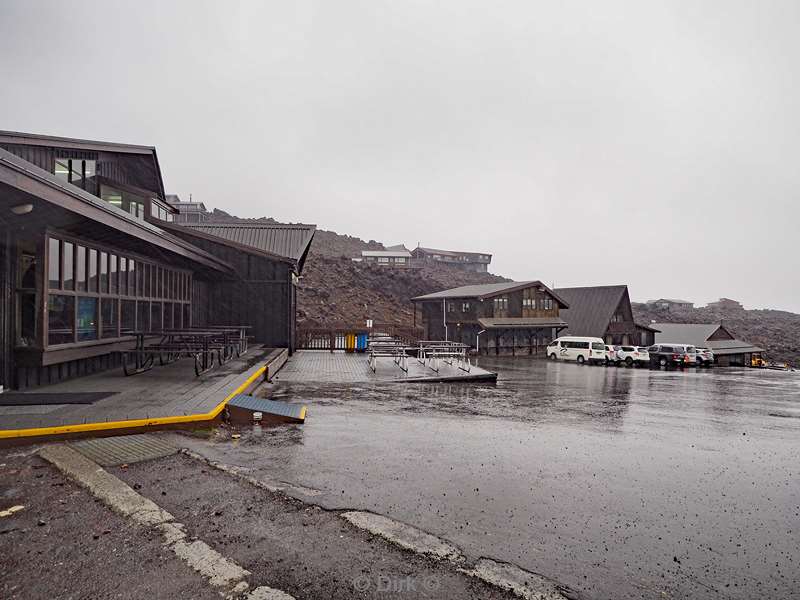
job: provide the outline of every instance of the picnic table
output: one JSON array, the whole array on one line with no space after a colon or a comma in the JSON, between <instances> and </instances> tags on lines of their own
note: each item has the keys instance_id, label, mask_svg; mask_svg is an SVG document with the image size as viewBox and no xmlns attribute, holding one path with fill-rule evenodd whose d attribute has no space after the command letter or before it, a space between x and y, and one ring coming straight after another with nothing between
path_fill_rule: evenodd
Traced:
<instances>
[{"instance_id":1,"label":"picnic table","mask_svg":"<svg viewBox=\"0 0 800 600\"><path fill-rule=\"evenodd\" d=\"M217 325L213 326L169 329L153 332L127 332L136 336L135 348L127 352L123 358L123 369L126 376L143 372L153 367L156 356L162 366L173 362L183 357L194 357L195 374L198 376L214 367L215 363L221 365L233 358L247 352L248 346L247 326L232 326ZM157 343L145 344L145 339L147 335L160 337ZM129 367L128 355L133 355L133 366Z\"/></svg>"}]
</instances>

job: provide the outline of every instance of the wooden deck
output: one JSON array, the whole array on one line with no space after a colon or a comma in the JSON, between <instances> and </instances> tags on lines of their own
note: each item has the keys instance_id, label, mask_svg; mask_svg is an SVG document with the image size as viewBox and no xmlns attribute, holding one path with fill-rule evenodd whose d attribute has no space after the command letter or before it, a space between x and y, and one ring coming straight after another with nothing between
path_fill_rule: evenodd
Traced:
<instances>
[{"instance_id":1,"label":"wooden deck","mask_svg":"<svg viewBox=\"0 0 800 600\"><path fill-rule=\"evenodd\" d=\"M183 359L166 366L157 366L144 373L127 377L118 369L34 389L31 393L50 394L96 392L114 392L110 396L91 404L55 404L43 406L0 406L0 439L91 431L103 429L125 429L208 420L216 409L221 410L224 402L235 394L243 392L243 386L256 383L259 375L263 377L265 365L273 362L278 364L285 360L285 349L252 348L247 354L197 377L191 360Z\"/></svg>"},{"instance_id":2,"label":"wooden deck","mask_svg":"<svg viewBox=\"0 0 800 600\"><path fill-rule=\"evenodd\" d=\"M295 352L277 376L274 381L299 382L324 382L339 383L377 381L387 382L422 383L466 381L465 382L496 381L497 374L474 366L467 372L442 362L438 373L420 363L414 358L407 358L408 373L403 372L394 362L392 358L379 358L375 373L368 367L368 354L306 350Z\"/></svg>"}]
</instances>

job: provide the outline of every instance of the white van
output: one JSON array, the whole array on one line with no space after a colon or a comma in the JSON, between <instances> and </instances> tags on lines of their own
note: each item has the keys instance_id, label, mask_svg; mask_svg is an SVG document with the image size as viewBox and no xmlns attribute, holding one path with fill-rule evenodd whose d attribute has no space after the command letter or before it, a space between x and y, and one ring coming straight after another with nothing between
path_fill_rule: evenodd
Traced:
<instances>
[{"instance_id":1,"label":"white van","mask_svg":"<svg viewBox=\"0 0 800 600\"><path fill-rule=\"evenodd\" d=\"M591 363L605 363L607 356L605 344L602 338L596 337L563 336L556 339L547 346L546 352L549 359L554 360L562 360L575 361L581 364L586 362Z\"/></svg>"}]
</instances>

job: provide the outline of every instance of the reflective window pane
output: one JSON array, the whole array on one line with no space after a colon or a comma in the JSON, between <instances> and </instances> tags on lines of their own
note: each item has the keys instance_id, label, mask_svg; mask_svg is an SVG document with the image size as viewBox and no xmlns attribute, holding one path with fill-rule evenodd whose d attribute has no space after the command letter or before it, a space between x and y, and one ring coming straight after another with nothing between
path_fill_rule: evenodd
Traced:
<instances>
[{"instance_id":1,"label":"reflective window pane","mask_svg":"<svg viewBox=\"0 0 800 600\"><path fill-rule=\"evenodd\" d=\"M136 288L137 280L137 265L134 260L130 259L128 263L128 271L129 275L128 278L129 282L128 293L131 296L136 296L137 294Z\"/></svg>"},{"instance_id":2,"label":"reflective window pane","mask_svg":"<svg viewBox=\"0 0 800 600\"><path fill-rule=\"evenodd\" d=\"M77 314L77 329L78 341L94 340L98 338L97 315L97 305L98 299L93 297L78 297Z\"/></svg>"},{"instance_id":3,"label":"reflective window pane","mask_svg":"<svg viewBox=\"0 0 800 600\"><path fill-rule=\"evenodd\" d=\"M151 319L150 326L150 331L162 331L162 306L161 302L152 302L150 310Z\"/></svg>"},{"instance_id":4,"label":"reflective window pane","mask_svg":"<svg viewBox=\"0 0 800 600\"><path fill-rule=\"evenodd\" d=\"M113 254L109 254L109 294L117 294L117 279L118 261L118 257Z\"/></svg>"},{"instance_id":5,"label":"reflective window pane","mask_svg":"<svg viewBox=\"0 0 800 600\"><path fill-rule=\"evenodd\" d=\"M58 239L49 238L48 268L49 288L54 289L60 289L60 243Z\"/></svg>"},{"instance_id":6,"label":"reflective window pane","mask_svg":"<svg viewBox=\"0 0 800 600\"><path fill-rule=\"evenodd\" d=\"M57 177L65 181L69 181L69 159L63 158L59 158L61 159L56 159L54 172Z\"/></svg>"},{"instance_id":7,"label":"reflective window pane","mask_svg":"<svg viewBox=\"0 0 800 600\"><path fill-rule=\"evenodd\" d=\"M120 257L119 262L119 291L120 295L127 295L128 291L128 262L126 257Z\"/></svg>"},{"instance_id":8,"label":"reflective window pane","mask_svg":"<svg viewBox=\"0 0 800 600\"><path fill-rule=\"evenodd\" d=\"M150 331L149 322L149 301L137 301L137 322L136 327L138 331Z\"/></svg>"},{"instance_id":9,"label":"reflective window pane","mask_svg":"<svg viewBox=\"0 0 800 600\"><path fill-rule=\"evenodd\" d=\"M122 335L132 332L136 330L136 300L121 300L121 330Z\"/></svg>"},{"instance_id":10,"label":"reflective window pane","mask_svg":"<svg viewBox=\"0 0 800 600\"><path fill-rule=\"evenodd\" d=\"M87 287L86 272L86 248L82 246L78 245L76 249L75 269L76 285L76 291L86 291Z\"/></svg>"},{"instance_id":11,"label":"reflective window pane","mask_svg":"<svg viewBox=\"0 0 800 600\"><path fill-rule=\"evenodd\" d=\"M89 249L88 272L88 281L89 285L88 288L90 292L97 292L98 288L98 261L97 250L93 249Z\"/></svg>"},{"instance_id":12,"label":"reflective window pane","mask_svg":"<svg viewBox=\"0 0 800 600\"><path fill-rule=\"evenodd\" d=\"M48 344L53 345L73 342L74 301L74 297L68 296L50 295L48 299Z\"/></svg>"},{"instance_id":13,"label":"reflective window pane","mask_svg":"<svg viewBox=\"0 0 800 600\"><path fill-rule=\"evenodd\" d=\"M69 242L64 242L62 246L63 252L63 260L62 264L63 274L63 289L68 290L74 290L74 245Z\"/></svg>"},{"instance_id":14,"label":"reflective window pane","mask_svg":"<svg viewBox=\"0 0 800 600\"><path fill-rule=\"evenodd\" d=\"M118 327L117 306L118 300L115 298L103 298L101 301L101 319L102 327L101 334L103 338L109 338L118 337Z\"/></svg>"},{"instance_id":15,"label":"reflective window pane","mask_svg":"<svg viewBox=\"0 0 800 600\"><path fill-rule=\"evenodd\" d=\"M108 255L104 252L100 252L100 293L108 293Z\"/></svg>"}]
</instances>

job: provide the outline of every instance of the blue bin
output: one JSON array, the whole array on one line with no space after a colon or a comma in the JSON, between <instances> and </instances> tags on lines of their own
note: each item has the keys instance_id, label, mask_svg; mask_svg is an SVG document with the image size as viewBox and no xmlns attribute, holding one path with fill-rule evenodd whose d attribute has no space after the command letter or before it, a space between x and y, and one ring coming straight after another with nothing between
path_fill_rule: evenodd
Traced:
<instances>
[{"instance_id":1,"label":"blue bin","mask_svg":"<svg viewBox=\"0 0 800 600\"><path fill-rule=\"evenodd\" d=\"M358 351L363 352L367 350L368 334L364 333L357 334L357 347L356 345Z\"/></svg>"}]
</instances>

